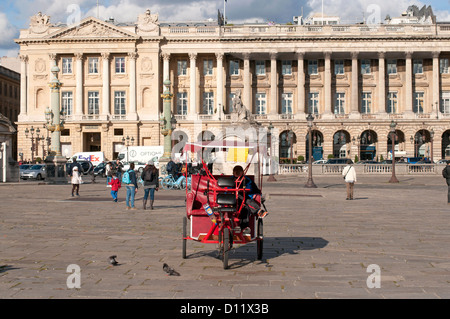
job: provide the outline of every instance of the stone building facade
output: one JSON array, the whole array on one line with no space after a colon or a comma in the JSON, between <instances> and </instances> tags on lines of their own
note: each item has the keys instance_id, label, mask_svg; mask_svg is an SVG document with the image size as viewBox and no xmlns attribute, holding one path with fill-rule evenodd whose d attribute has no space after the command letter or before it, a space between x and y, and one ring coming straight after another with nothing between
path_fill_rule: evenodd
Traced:
<instances>
[{"instance_id":1,"label":"stone building facade","mask_svg":"<svg viewBox=\"0 0 450 319\"><path fill-rule=\"evenodd\" d=\"M21 64L21 104L18 125L19 144L25 154L30 148L30 142L23 133L27 127L45 124L45 108L50 104L50 67L57 64L61 70L59 78L62 83L61 104L66 113L65 130L62 135L63 154L68 156L79 151L103 150L108 159L112 159L123 145L123 138L133 137L136 145L163 145L163 136L159 133L164 79L171 79L172 111L177 121L175 132L182 132L190 140L210 138L216 129L231 124L230 107L237 90L241 91L243 103L265 128L272 124L279 142L274 153L281 158L304 156L308 153L306 116L310 112L315 115L313 131L314 158L333 156L365 159L388 158L391 145L389 130L392 119L397 123L395 143L398 156L450 157L450 24L408 25L242 25L220 26L209 22L173 24L158 21L158 16L148 11L139 16L136 23L122 24L90 17L73 26L52 24L45 15L39 14L31 18L30 28L21 31L19 40Z\"/></svg>"}]
</instances>

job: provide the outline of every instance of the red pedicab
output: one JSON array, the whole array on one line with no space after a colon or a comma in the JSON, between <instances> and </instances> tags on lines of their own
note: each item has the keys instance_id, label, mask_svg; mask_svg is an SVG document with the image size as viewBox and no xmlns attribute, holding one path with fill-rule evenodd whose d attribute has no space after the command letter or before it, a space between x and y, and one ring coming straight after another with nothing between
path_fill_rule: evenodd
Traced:
<instances>
[{"instance_id":1,"label":"red pedicab","mask_svg":"<svg viewBox=\"0 0 450 319\"><path fill-rule=\"evenodd\" d=\"M263 253L263 220L256 215L249 215L248 227L250 231L244 233L240 226L240 215L244 208L244 199L249 189L245 189L244 177L246 176L256 182L254 175L246 175L254 157L260 151L260 147L255 143L250 143L219 141L207 142L187 143L184 149L186 151L196 151L206 148L224 149L235 148L247 148L255 153L245 168L243 177L235 178L231 175L213 175L206 164L202 161L202 173L191 176L191 190L186 189L186 215L183 219L183 232L182 257L186 258L187 239L204 243L219 244L219 255L223 261L223 268L228 269L228 254L234 244L245 244L255 241L257 242L257 259L261 261ZM255 172L257 179L257 185L262 191L261 184L262 179L259 173L259 155ZM204 207L205 203L210 206L213 214L212 219L207 213ZM257 195L254 200L261 206L262 202L261 195ZM188 220L190 220L189 230L188 234Z\"/></svg>"}]
</instances>

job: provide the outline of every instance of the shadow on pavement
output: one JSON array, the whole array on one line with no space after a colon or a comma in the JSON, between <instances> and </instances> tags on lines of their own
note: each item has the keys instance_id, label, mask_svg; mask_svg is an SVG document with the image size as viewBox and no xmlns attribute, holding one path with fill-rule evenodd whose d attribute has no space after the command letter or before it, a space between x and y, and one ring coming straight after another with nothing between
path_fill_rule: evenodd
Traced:
<instances>
[{"instance_id":1,"label":"shadow on pavement","mask_svg":"<svg viewBox=\"0 0 450 319\"><path fill-rule=\"evenodd\" d=\"M287 254L292 255L298 254L303 251L313 250L323 248L328 245L328 241L322 238L314 237L264 237L263 246L263 257L260 263L267 263L266 267L272 267L267 260L273 261L273 259ZM229 254L229 268L232 269L240 268L257 261L257 248L256 241L233 248ZM193 259L206 256L209 256L220 259L218 248L217 250L211 250L196 252L187 256L187 259Z\"/></svg>"}]
</instances>

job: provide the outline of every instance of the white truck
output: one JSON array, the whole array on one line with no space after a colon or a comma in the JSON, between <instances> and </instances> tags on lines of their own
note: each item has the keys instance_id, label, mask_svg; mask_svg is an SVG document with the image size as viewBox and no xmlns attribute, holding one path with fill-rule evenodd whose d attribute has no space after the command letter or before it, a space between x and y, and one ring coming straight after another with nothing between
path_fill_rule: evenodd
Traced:
<instances>
[{"instance_id":1,"label":"white truck","mask_svg":"<svg viewBox=\"0 0 450 319\"><path fill-rule=\"evenodd\" d=\"M122 163L127 164L132 162L145 163L145 164L152 159L155 163L155 167L158 163L159 159L163 155L164 151L164 146L128 146L130 147L125 147L118 153L118 158Z\"/></svg>"},{"instance_id":2,"label":"white truck","mask_svg":"<svg viewBox=\"0 0 450 319\"><path fill-rule=\"evenodd\" d=\"M80 152L73 154L68 161L68 162L72 162L72 158L76 157L77 161L89 161L94 165L92 166L96 166L101 163L105 160L104 153L102 152Z\"/></svg>"}]
</instances>

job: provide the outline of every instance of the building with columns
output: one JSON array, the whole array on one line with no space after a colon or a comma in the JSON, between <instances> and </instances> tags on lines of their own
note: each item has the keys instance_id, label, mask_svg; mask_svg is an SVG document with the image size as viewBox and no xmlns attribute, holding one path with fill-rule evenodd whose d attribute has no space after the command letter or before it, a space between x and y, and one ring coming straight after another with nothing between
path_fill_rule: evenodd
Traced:
<instances>
[{"instance_id":1,"label":"building with columns","mask_svg":"<svg viewBox=\"0 0 450 319\"><path fill-rule=\"evenodd\" d=\"M89 17L72 26L52 24L48 18L40 13L31 18L30 29L22 30L19 38L21 65L21 103L18 121L18 151L27 156L31 142L24 137L26 127L44 125L45 111L50 102L50 69L55 64L60 67L61 104L66 116L65 129L62 133L62 154L68 156L81 151L103 151L108 159L114 159L127 136L133 137L136 145L163 145L163 137L160 132L160 115L162 108L163 80L171 80L172 111L177 121L173 139L185 138L191 140L208 139L220 128L231 124L232 99L239 89L244 104L264 127L273 125L279 141L274 153L281 158L306 156L308 139L306 117L309 112L315 116L312 138L314 159L332 156L365 159L388 159L391 143L389 131L392 119L397 123L395 143L397 156L423 156L435 159L450 158L450 24L441 23L421 24L283 25L250 24L221 26L211 22L191 23L166 23L158 21L158 16L147 10L133 23L126 24Z\"/></svg>"}]
</instances>

